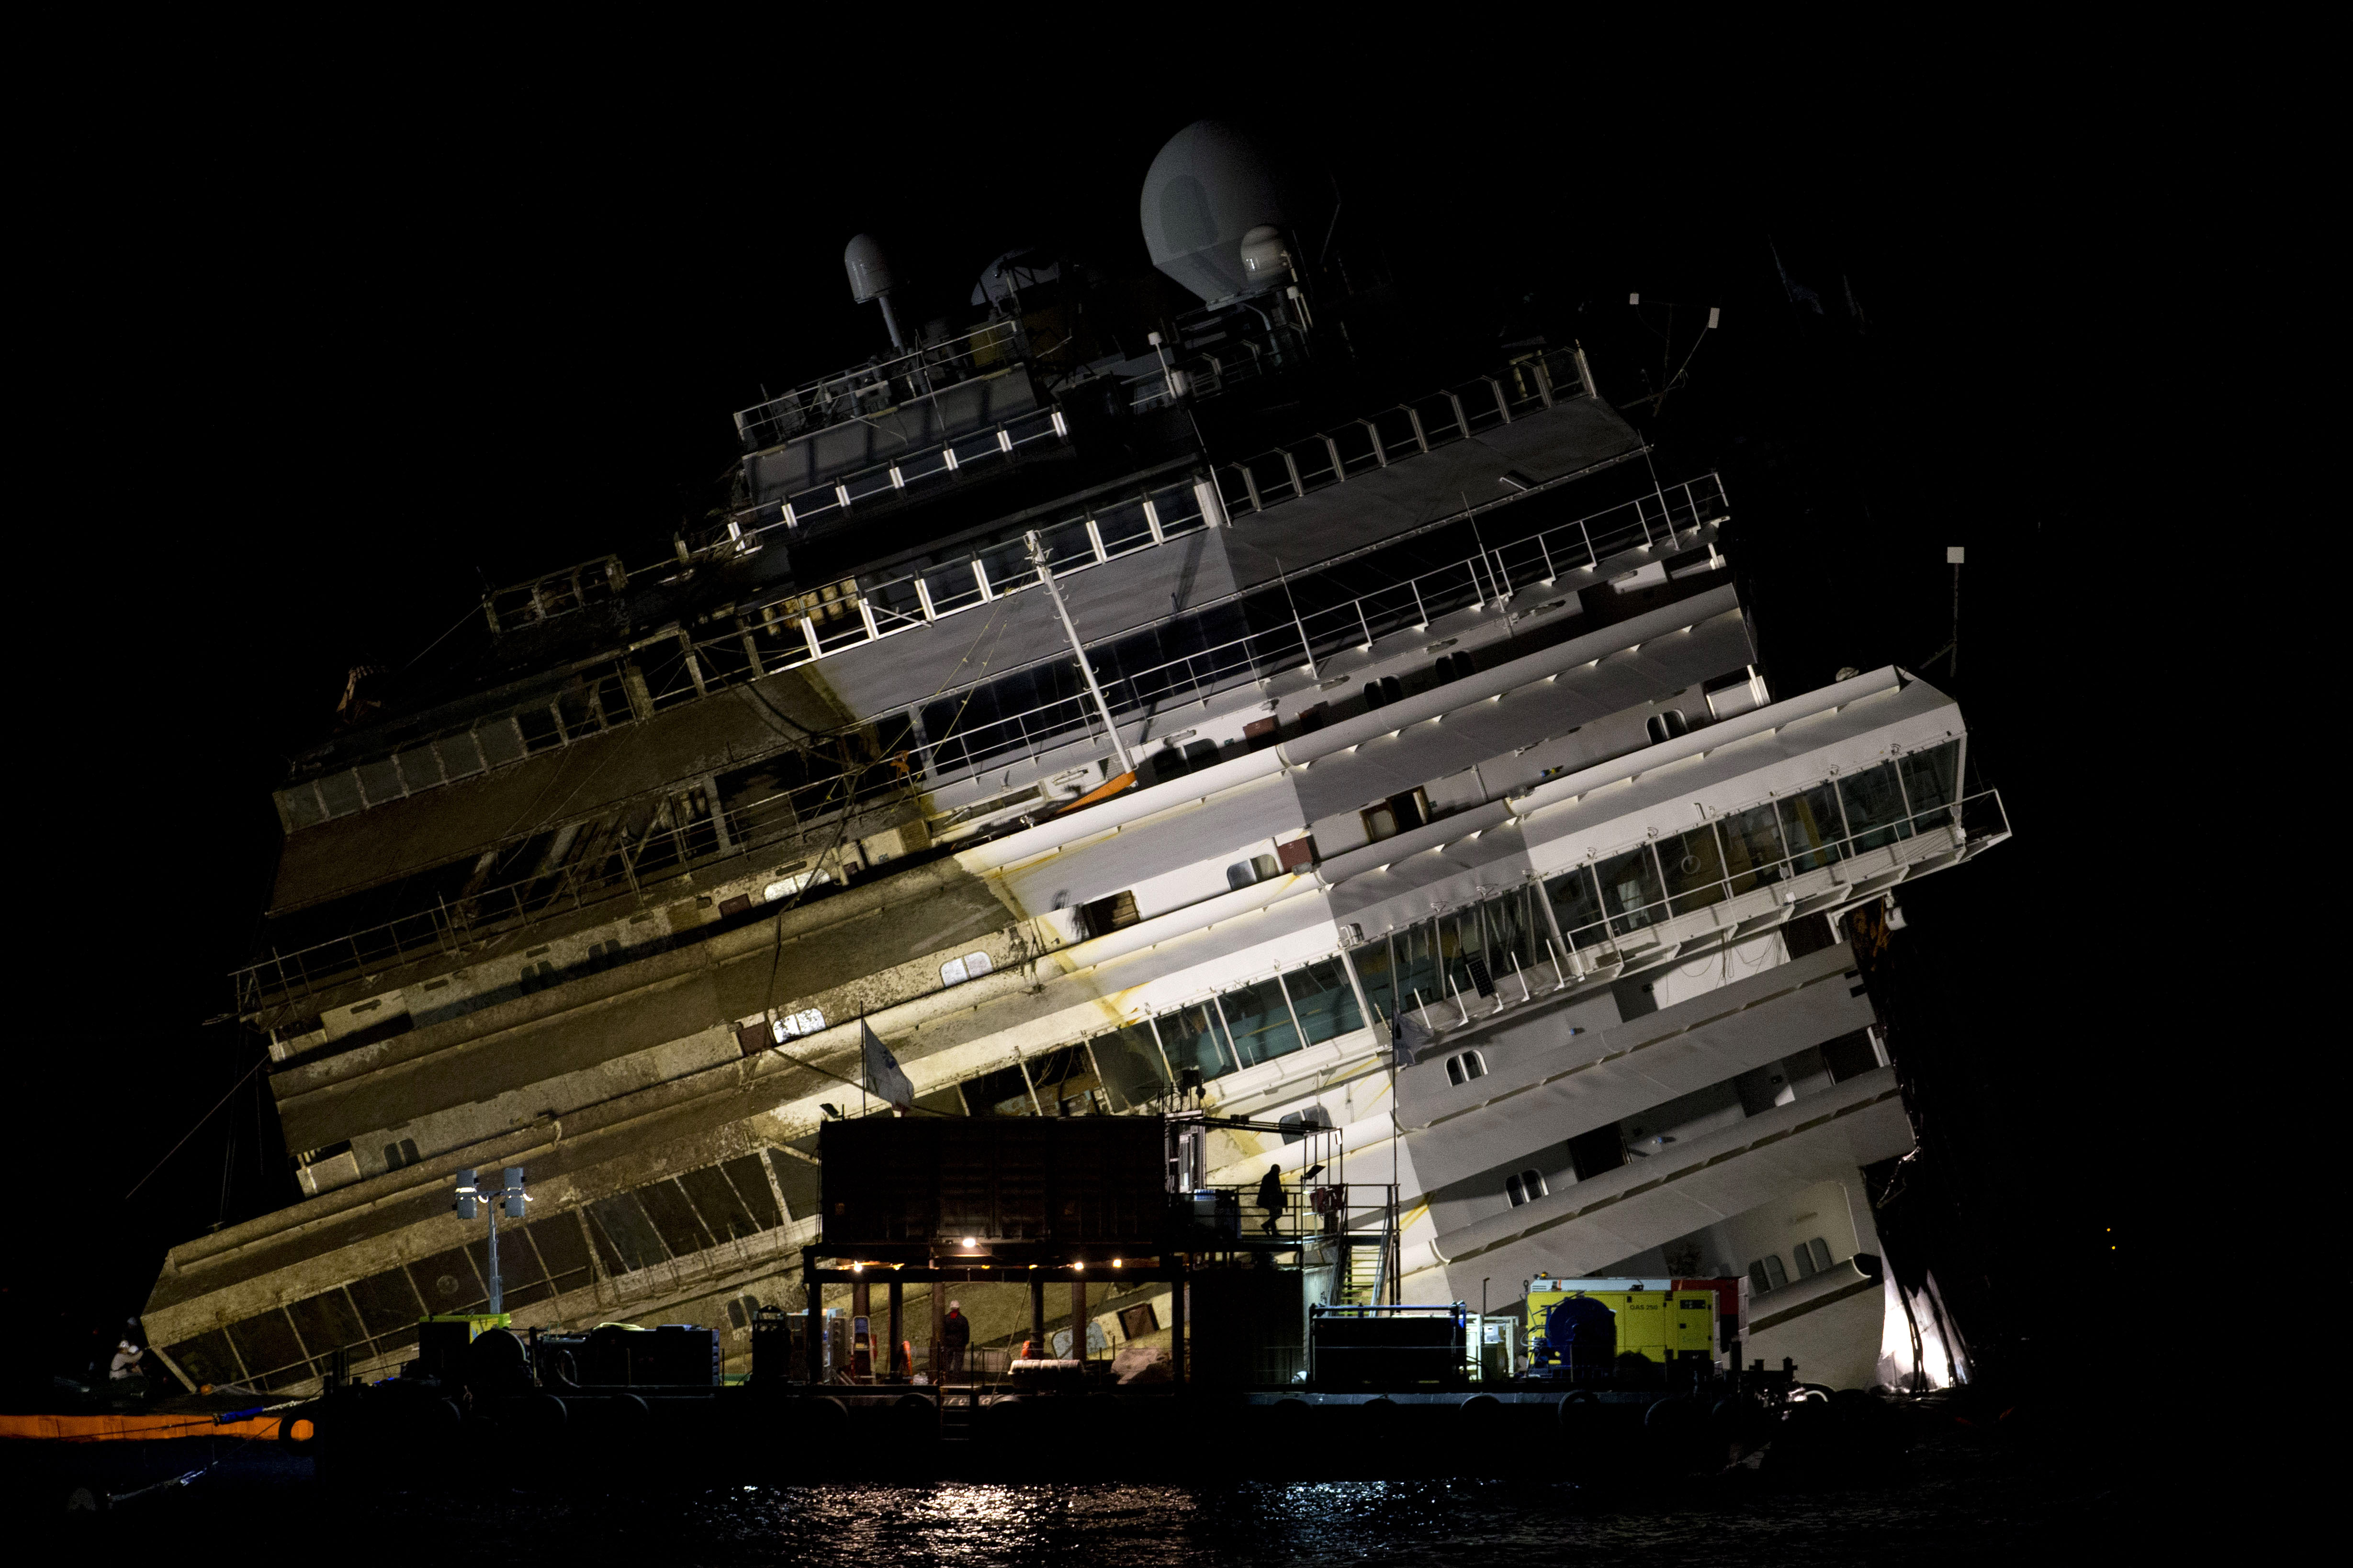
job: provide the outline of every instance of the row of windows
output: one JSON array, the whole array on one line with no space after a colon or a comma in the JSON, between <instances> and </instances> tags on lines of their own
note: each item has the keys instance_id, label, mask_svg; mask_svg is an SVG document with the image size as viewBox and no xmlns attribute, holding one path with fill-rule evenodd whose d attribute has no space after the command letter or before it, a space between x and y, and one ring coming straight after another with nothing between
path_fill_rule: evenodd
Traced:
<instances>
[{"instance_id":1,"label":"row of windows","mask_svg":"<svg viewBox=\"0 0 2353 1568\"><path fill-rule=\"evenodd\" d=\"M504 1309L514 1310L587 1285L598 1271L614 1278L786 1224L788 1215L816 1212L817 1168L775 1151L736 1157L562 1213L500 1227L500 1268ZM166 1348L168 1353L194 1379L277 1391L324 1374L336 1350L355 1360L397 1353L415 1344L419 1316L487 1310L487 1239L480 1239L298 1300Z\"/></svg>"},{"instance_id":2,"label":"row of windows","mask_svg":"<svg viewBox=\"0 0 2353 1568\"><path fill-rule=\"evenodd\" d=\"M1359 1029L1365 1025L1343 957L1334 955L1192 1005L999 1068L924 1095L917 1102L936 1110L980 1116L1120 1112L1154 1104L1174 1090L1208 1081ZM1284 1138L1293 1141L1330 1123L1318 1110L1284 1119Z\"/></svg>"},{"instance_id":3,"label":"row of windows","mask_svg":"<svg viewBox=\"0 0 2353 1568\"><path fill-rule=\"evenodd\" d=\"M1664 921L1951 823L1957 793L1958 742L1953 742L1816 785L1596 862L1565 870L1544 883L1559 931L1573 948L1593 947Z\"/></svg>"},{"instance_id":4,"label":"row of windows","mask_svg":"<svg viewBox=\"0 0 2353 1568\"><path fill-rule=\"evenodd\" d=\"M1448 1058L1445 1064L1450 1084L1458 1085L1485 1076L1486 1070L1482 1054L1476 1050L1469 1050Z\"/></svg>"},{"instance_id":5,"label":"row of windows","mask_svg":"<svg viewBox=\"0 0 2353 1568\"><path fill-rule=\"evenodd\" d=\"M1749 1262L1746 1271L1754 1292L1761 1294L1789 1284L1790 1276L1780 1257L1775 1253ZM1797 1279L1802 1279L1828 1270L1832 1265L1832 1258L1826 1239L1819 1237L1799 1244L1793 1249Z\"/></svg>"},{"instance_id":6,"label":"row of windows","mask_svg":"<svg viewBox=\"0 0 2353 1568\"><path fill-rule=\"evenodd\" d=\"M1371 1005L1382 1016L1442 1001L1476 996L1517 999L1529 984L1525 972L1553 963L1555 933L1570 950L1595 948L1663 921L1953 821L1958 743L1949 742L1715 821L1459 910L1430 917L1349 952Z\"/></svg>"},{"instance_id":7,"label":"row of windows","mask_svg":"<svg viewBox=\"0 0 2353 1568\"><path fill-rule=\"evenodd\" d=\"M1376 1011L1385 1017L1449 997L1509 995L1512 985L1528 986L1525 972L1551 961L1551 915L1572 947L1586 948L1673 912L1680 912L1949 820L1958 746L1951 743L1721 820L1688 833L1420 922L1366 945L1069 1047L1086 1059L1084 1092L1054 1096L1082 1108L1097 1100L1113 1112L1148 1103L1175 1085L1208 1081L1365 1026L1347 969L1351 962ZM970 1114L1024 1114L1046 1109L1037 1077L1018 1062L960 1086L959 1101ZM1133 921L1133 896L1122 894L1084 906L1082 924L1115 929ZM1448 1081L1458 1085L1485 1075L1480 1053L1467 1050L1447 1059ZM942 966L944 984L988 972L987 955L976 952ZM814 1008L776 1024L779 1041L824 1027L822 1012ZM1703 866L1700 848L1733 843L1736 876L1721 878L1725 858L1712 851ZM1695 894L1694 878L1704 869L1720 876L1712 897ZM1780 837L1784 811L1803 836ZM1635 883L1603 900L1599 887ZM1048 1082L1075 1083L1078 1075L1060 1072ZM1598 907L1609 911L1600 920L1577 920ZM1831 812L1837 829L1820 831Z\"/></svg>"},{"instance_id":8,"label":"row of windows","mask_svg":"<svg viewBox=\"0 0 2353 1568\"><path fill-rule=\"evenodd\" d=\"M939 967L943 986L951 986L987 975L992 971L992 963L987 952L976 951L957 958L952 958Z\"/></svg>"}]
</instances>

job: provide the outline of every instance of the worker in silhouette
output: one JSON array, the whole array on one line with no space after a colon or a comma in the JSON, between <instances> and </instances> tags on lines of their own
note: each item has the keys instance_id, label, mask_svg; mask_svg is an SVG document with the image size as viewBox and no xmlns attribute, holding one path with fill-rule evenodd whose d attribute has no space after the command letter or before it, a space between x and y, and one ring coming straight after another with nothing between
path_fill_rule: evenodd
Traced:
<instances>
[{"instance_id":1,"label":"worker in silhouette","mask_svg":"<svg viewBox=\"0 0 2353 1568\"><path fill-rule=\"evenodd\" d=\"M1579 1292L1554 1304L1546 1313L1546 1336L1549 1346L1560 1355L1573 1381L1605 1380L1613 1367L1618 1350L1615 1314L1605 1304Z\"/></svg>"},{"instance_id":2,"label":"worker in silhouette","mask_svg":"<svg viewBox=\"0 0 2353 1568\"><path fill-rule=\"evenodd\" d=\"M1262 1227L1265 1234L1271 1237L1278 1234L1278 1223L1285 1205L1284 1194L1279 1165L1271 1163L1258 1187L1257 1204L1268 1214Z\"/></svg>"},{"instance_id":3,"label":"worker in silhouette","mask_svg":"<svg viewBox=\"0 0 2353 1568\"><path fill-rule=\"evenodd\" d=\"M951 1300L943 1323L943 1341L946 1361L945 1372L958 1374L963 1371L965 1348L969 1343L971 1330L970 1321L961 1313L960 1302Z\"/></svg>"}]
</instances>

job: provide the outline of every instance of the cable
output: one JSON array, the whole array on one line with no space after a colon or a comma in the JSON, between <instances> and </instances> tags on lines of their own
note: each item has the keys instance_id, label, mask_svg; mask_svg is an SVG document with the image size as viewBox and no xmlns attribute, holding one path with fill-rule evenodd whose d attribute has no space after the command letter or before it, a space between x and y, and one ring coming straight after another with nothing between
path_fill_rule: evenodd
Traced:
<instances>
[{"instance_id":1,"label":"cable","mask_svg":"<svg viewBox=\"0 0 2353 1568\"><path fill-rule=\"evenodd\" d=\"M214 1114L217 1112L247 1080L269 1062L269 1058L265 1052L231 1087L183 1136L163 1158L122 1196L125 1203L139 1191Z\"/></svg>"}]
</instances>

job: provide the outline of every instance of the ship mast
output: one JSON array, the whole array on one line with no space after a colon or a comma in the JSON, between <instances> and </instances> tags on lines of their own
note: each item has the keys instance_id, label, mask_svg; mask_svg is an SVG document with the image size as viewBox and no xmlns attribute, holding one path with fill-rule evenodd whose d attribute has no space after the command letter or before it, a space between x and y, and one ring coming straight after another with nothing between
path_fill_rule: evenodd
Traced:
<instances>
[{"instance_id":1,"label":"ship mast","mask_svg":"<svg viewBox=\"0 0 2353 1568\"><path fill-rule=\"evenodd\" d=\"M1135 769L1117 733L1116 723L1076 632L1075 627L1051 573L1038 532L1033 530L1026 534L1030 559L1038 570L1039 579L1052 601L1088 688L1103 717L1121 773L1132 773Z\"/></svg>"}]
</instances>

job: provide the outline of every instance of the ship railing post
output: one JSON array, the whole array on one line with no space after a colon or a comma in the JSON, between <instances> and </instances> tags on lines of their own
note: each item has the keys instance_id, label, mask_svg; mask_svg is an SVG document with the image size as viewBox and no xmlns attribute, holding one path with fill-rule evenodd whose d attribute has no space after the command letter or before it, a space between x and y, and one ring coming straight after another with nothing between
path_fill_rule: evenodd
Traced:
<instances>
[{"instance_id":1,"label":"ship railing post","mask_svg":"<svg viewBox=\"0 0 2353 1568\"><path fill-rule=\"evenodd\" d=\"M1186 1353L1187 1311L1188 1284L1186 1255L1179 1253L1176 1258L1171 1305L1171 1344L1172 1383L1181 1393L1187 1378Z\"/></svg>"},{"instance_id":2,"label":"ship railing post","mask_svg":"<svg viewBox=\"0 0 2353 1568\"><path fill-rule=\"evenodd\" d=\"M822 1285L817 1277L817 1248L807 1247L803 1249L803 1265L807 1321L805 1339L807 1360L807 1382L812 1385L822 1384Z\"/></svg>"},{"instance_id":3,"label":"ship railing post","mask_svg":"<svg viewBox=\"0 0 2353 1568\"><path fill-rule=\"evenodd\" d=\"M1588 549L1589 568L1598 568L1599 561L1598 553L1591 540L1589 531L1584 521L1580 520L1577 525Z\"/></svg>"}]
</instances>

